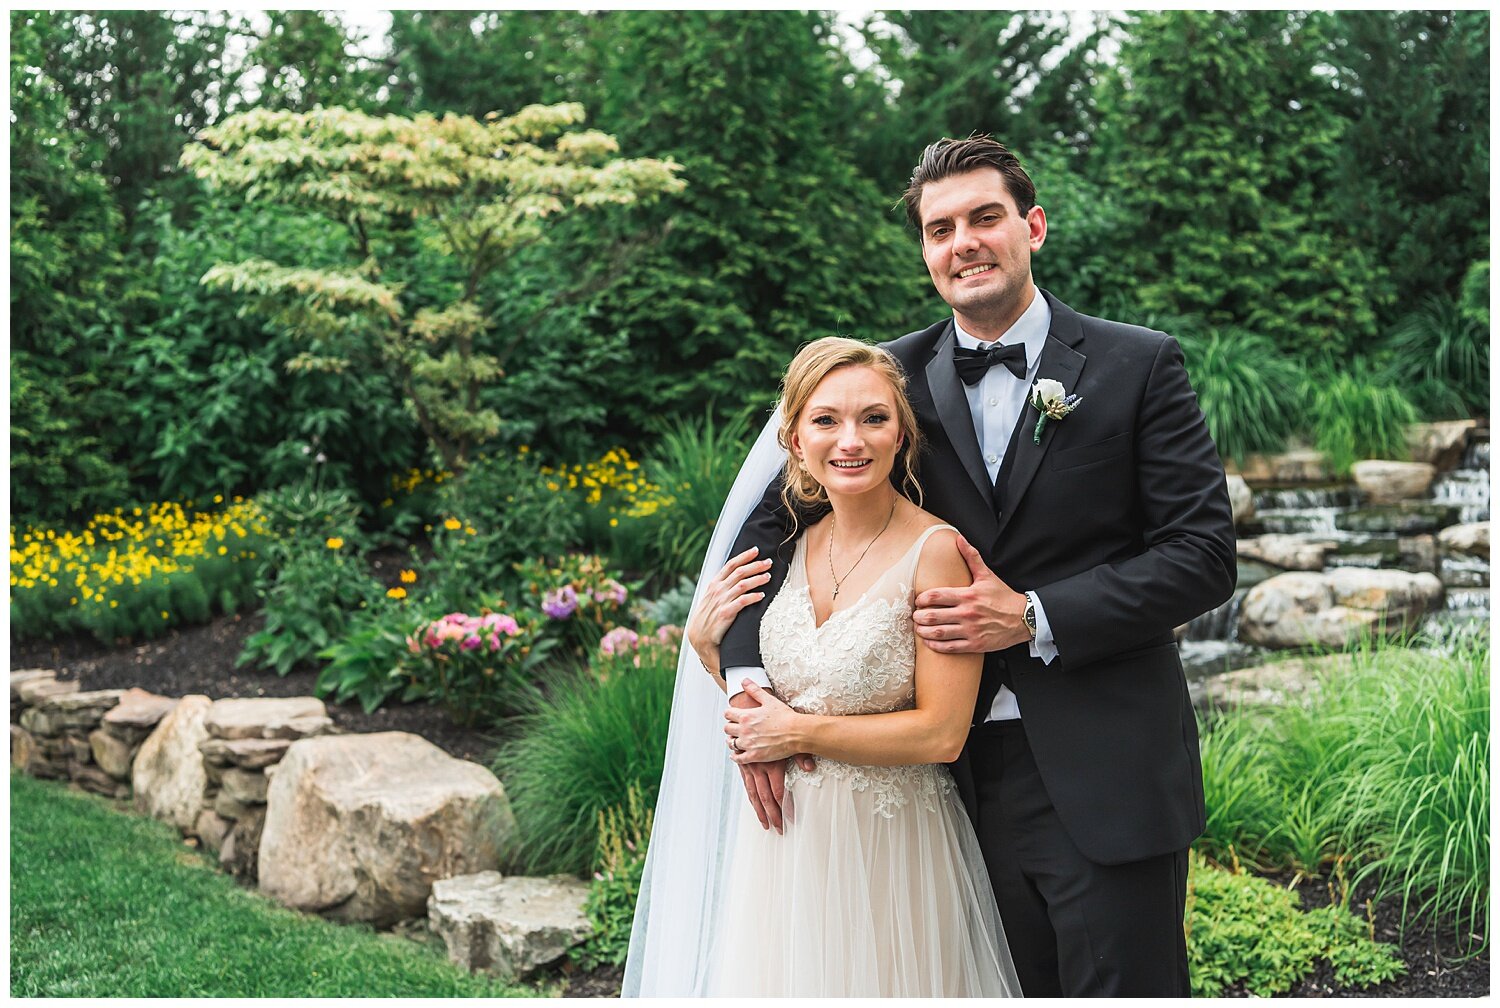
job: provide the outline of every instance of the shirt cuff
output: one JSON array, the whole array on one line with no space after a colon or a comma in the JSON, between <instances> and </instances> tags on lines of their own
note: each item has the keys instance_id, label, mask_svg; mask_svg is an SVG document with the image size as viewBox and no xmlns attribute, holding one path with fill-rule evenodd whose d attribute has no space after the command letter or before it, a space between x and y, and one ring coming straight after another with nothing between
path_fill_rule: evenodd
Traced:
<instances>
[{"instance_id":1,"label":"shirt cuff","mask_svg":"<svg viewBox=\"0 0 1500 1008\"><path fill-rule=\"evenodd\" d=\"M1034 639L1030 643L1030 656L1041 659L1046 664L1051 664L1059 653L1044 609L1038 596L1033 592L1025 592L1026 596L1033 607L1036 623L1036 631Z\"/></svg>"},{"instance_id":2,"label":"shirt cuff","mask_svg":"<svg viewBox=\"0 0 1500 1008\"><path fill-rule=\"evenodd\" d=\"M736 696L745 691L740 684L743 679L748 678L770 693L772 688L768 675L762 667L752 666L736 666L725 670L725 677L727 692L726 700L731 700Z\"/></svg>"}]
</instances>

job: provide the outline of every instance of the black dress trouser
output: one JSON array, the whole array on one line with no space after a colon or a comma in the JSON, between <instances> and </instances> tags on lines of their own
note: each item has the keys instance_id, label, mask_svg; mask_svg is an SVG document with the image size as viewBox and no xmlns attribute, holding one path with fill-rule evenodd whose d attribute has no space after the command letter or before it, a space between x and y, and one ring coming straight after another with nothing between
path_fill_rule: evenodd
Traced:
<instances>
[{"instance_id":1,"label":"black dress trouser","mask_svg":"<svg viewBox=\"0 0 1500 1008\"><path fill-rule=\"evenodd\" d=\"M1070 839L1049 799L1026 738L1023 721L999 721L973 727L968 748L978 806L976 830L1001 913L1004 929L1025 996L1189 996L1184 921L1187 866L1187 850L1120 865L1099 865L1084 857Z\"/></svg>"}]
</instances>

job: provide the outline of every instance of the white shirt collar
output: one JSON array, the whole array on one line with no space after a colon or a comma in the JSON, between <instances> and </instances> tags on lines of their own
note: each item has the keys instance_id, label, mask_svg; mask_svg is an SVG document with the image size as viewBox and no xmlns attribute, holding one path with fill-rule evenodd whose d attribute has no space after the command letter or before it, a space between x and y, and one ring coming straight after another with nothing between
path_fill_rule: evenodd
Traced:
<instances>
[{"instance_id":1,"label":"white shirt collar","mask_svg":"<svg viewBox=\"0 0 1500 1008\"><path fill-rule=\"evenodd\" d=\"M1042 352L1050 327L1050 306L1039 290L1034 285L1032 303L1002 336L998 342L1003 345L1025 344L1028 367L1033 366ZM954 325L958 345L977 350L983 343L962 329L955 316Z\"/></svg>"}]
</instances>

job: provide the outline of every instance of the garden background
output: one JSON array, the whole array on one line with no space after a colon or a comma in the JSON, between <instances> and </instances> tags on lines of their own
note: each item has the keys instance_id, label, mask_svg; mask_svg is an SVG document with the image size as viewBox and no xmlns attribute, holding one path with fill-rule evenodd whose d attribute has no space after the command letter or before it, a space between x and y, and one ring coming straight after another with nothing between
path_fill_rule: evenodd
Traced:
<instances>
[{"instance_id":1,"label":"garden background","mask_svg":"<svg viewBox=\"0 0 1500 1008\"><path fill-rule=\"evenodd\" d=\"M596 938L575 959L591 967L619 960L657 776L680 627L719 503L796 347L822 334L888 340L943 315L896 200L925 142L984 130L1013 147L1034 176L1051 228L1033 267L1039 283L1079 310L1168 330L1181 341L1210 426L1226 462L1308 445L1341 477L1361 458L1403 458L1406 428L1422 420L1489 419L1489 14L1481 11L1067 13L391 12L388 32L368 38L335 12L50 12L11 13L11 632L13 644L90 639L117 650L237 614L253 620L240 657L249 672L312 673L322 696L369 710L430 703L497 741L491 761L522 824L516 871L596 873ZM1328 880L1337 907L1396 898L1398 929L1461 956L1484 949L1488 918L1488 636L1441 649L1410 640L1355 653L1400 725L1352 707L1337 719L1258 714L1206 724L1210 807L1225 808L1200 846L1207 866ZM1270 928L1260 909L1242 934L1200 939L1197 988L1285 989L1367 932L1240 970L1233 942ZM1380 981L1385 961L1362 947L1337 983ZM1424 806L1401 805L1421 781L1440 788ZM1388 766L1394 739L1426 759Z\"/></svg>"}]
</instances>

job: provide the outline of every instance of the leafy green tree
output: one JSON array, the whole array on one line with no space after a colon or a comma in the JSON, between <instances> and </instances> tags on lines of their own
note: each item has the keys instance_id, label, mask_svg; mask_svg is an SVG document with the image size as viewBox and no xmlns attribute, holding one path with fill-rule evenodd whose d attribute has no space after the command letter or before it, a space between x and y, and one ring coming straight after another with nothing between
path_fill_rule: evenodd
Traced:
<instances>
[{"instance_id":1,"label":"leafy green tree","mask_svg":"<svg viewBox=\"0 0 1500 1008\"><path fill-rule=\"evenodd\" d=\"M580 11L436 11L392 11L391 42L392 104L406 112L449 112L480 117L491 111L577 100L595 107L586 76L597 61L589 53L599 45L600 17Z\"/></svg>"},{"instance_id":2,"label":"leafy green tree","mask_svg":"<svg viewBox=\"0 0 1500 1008\"><path fill-rule=\"evenodd\" d=\"M305 111L318 106L364 108L377 102L379 69L352 51L357 41L336 13L311 10L267 11L268 25L251 52L249 63L265 74L254 103L259 107Z\"/></svg>"},{"instance_id":3,"label":"leafy green tree","mask_svg":"<svg viewBox=\"0 0 1500 1008\"><path fill-rule=\"evenodd\" d=\"M1332 14L1328 60L1345 127L1336 150L1337 182L1328 195L1359 241L1390 271L1396 293L1380 319L1386 323L1415 309L1425 296L1457 294L1466 269L1489 252L1489 13L1485 11L1402 11L1340 11Z\"/></svg>"},{"instance_id":4,"label":"leafy green tree","mask_svg":"<svg viewBox=\"0 0 1500 1008\"><path fill-rule=\"evenodd\" d=\"M88 166L84 140L68 123L68 108L55 83L40 66L51 38L49 16L11 13L10 248L10 410L12 514L14 520L59 519L90 507L103 508L123 501L129 477L116 455L124 437L116 422L122 399L110 382L119 366L108 354L107 333L121 325L121 303L134 282L119 253L123 225L106 181Z\"/></svg>"},{"instance_id":5,"label":"leafy green tree","mask_svg":"<svg viewBox=\"0 0 1500 1008\"><path fill-rule=\"evenodd\" d=\"M512 116L481 121L457 116L374 117L338 108L303 113L250 111L203 132L204 143L184 149L183 164L214 185L315 212L347 226L353 239L351 260L341 268L288 267L263 258L216 265L203 282L244 293L271 313L276 323L303 335L307 349L286 364L291 370L341 372L351 369L381 370L395 381L439 461L450 470L461 471L474 448L498 435L502 417L482 402L482 391L504 377L495 343L508 339L483 301L486 280L504 271L516 250L542 240L549 219L609 204L627 204L684 188L671 161L617 158L614 138L596 131L570 131L583 117L582 105L529 106ZM445 258L449 281L434 301L416 305L403 298L404 285L386 276L381 228L413 221L426 225L421 238Z\"/></svg>"},{"instance_id":6,"label":"leafy green tree","mask_svg":"<svg viewBox=\"0 0 1500 1008\"><path fill-rule=\"evenodd\" d=\"M1098 162L1106 185L1119 196L1125 225L1109 244L1117 251L1118 283L1131 289L1144 311L1199 315L1208 325L1235 325L1272 336L1283 350L1343 352L1374 337L1377 311L1389 297L1389 280L1374 256L1352 235L1352 225L1326 199L1338 180L1338 151L1345 129L1322 65L1328 28L1325 15L1264 11L1174 11L1140 15L1130 23L1116 73L1099 100Z\"/></svg>"},{"instance_id":7,"label":"leafy green tree","mask_svg":"<svg viewBox=\"0 0 1500 1008\"><path fill-rule=\"evenodd\" d=\"M592 303L601 321L628 333L632 387L611 403L612 420L636 431L652 429L662 415L699 416L712 404L723 417L769 406L785 364L801 342L832 333L886 340L929 322L937 310L915 246L890 213L891 200L863 178L836 136L843 85L832 25L821 15L789 11L755 12L692 11L669 18L655 12L619 11L600 15L598 66L580 79L598 81L592 99L599 122L631 146L662 152L683 164L693 186L649 213L653 230L633 239L637 247L615 263L624 233L612 220L592 234L567 233L588 250L600 291Z\"/></svg>"},{"instance_id":8,"label":"leafy green tree","mask_svg":"<svg viewBox=\"0 0 1500 1008\"><path fill-rule=\"evenodd\" d=\"M1096 72L1097 48L1112 22L1107 15L1040 11L922 10L881 12L861 21L858 32L875 61L861 83L857 77L850 87L864 110L848 140L865 170L886 192L901 192L922 145L943 136L966 137L975 132L987 132L1022 155L1044 145L1086 146L1092 131L1091 86ZM1074 18L1085 17L1091 30L1074 40Z\"/></svg>"},{"instance_id":9,"label":"leafy green tree","mask_svg":"<svg viewBox=\"0 0 1500 1008\"><path fill-rule=\"evenodd\" d=\"M129 230L133 223L136 207L150 189L158 188L175 200L185 199L196 184L175 169L182 144L236 105L242 68L231 54L234 39L250 34L244 18L226 12L122 10L37 12L33 16L46 37L39 64L67 99L71 124L89 137L88 156L110 181Z\"/></svg>"}]
</instances>

